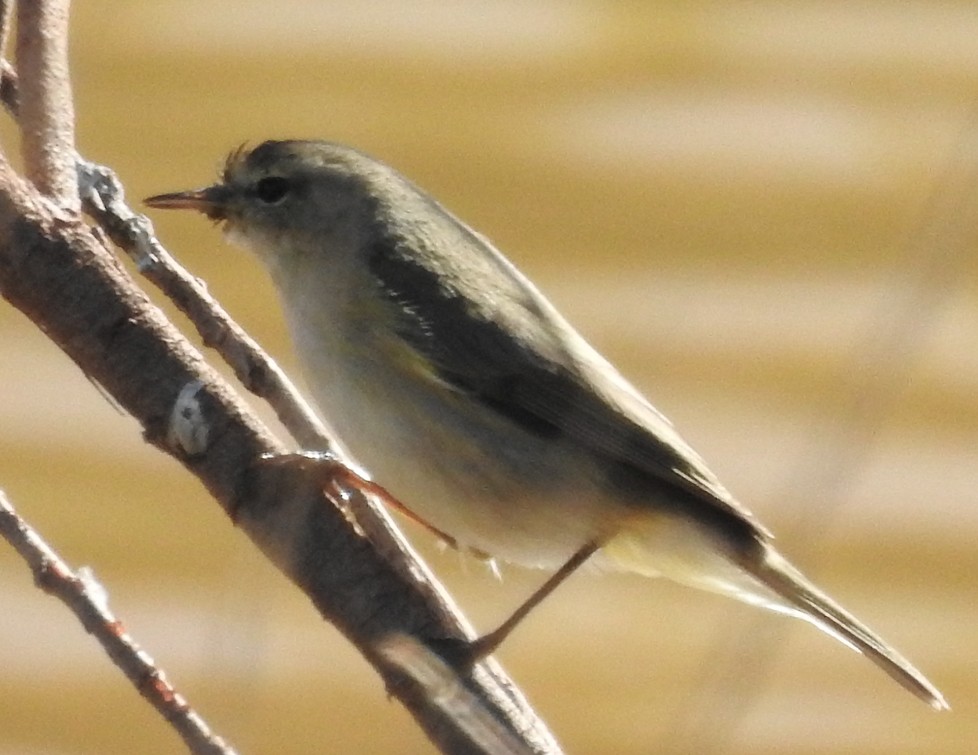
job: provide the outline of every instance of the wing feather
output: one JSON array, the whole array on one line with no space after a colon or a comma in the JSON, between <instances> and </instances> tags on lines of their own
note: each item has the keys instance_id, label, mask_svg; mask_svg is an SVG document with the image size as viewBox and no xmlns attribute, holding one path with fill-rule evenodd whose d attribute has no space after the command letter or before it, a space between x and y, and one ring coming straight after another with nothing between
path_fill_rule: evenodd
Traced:
<instances>
[{"instance_id":1,"label":"wing feather","mask_svg":"<svg viewBox=\"0 0 978 755\"><path fill-rule=\"evenodd\" d=\"M438 379L530 432L547 437L567 436L609 460L632 480L640 478L702 505L700 515L730 522L751 536L764 530L732 496L665 419L561 318L545 298L499 253L460 222L448 216L454 223L437 234L416 234L409 239L388 236L376 241L369 258L370 269L385 297L398 309L398 335L436 371ZM483 246L471 255L424 254L429 235L445 242L447 229L455 230L456 244Z\"/></svg>"}]
</instances>

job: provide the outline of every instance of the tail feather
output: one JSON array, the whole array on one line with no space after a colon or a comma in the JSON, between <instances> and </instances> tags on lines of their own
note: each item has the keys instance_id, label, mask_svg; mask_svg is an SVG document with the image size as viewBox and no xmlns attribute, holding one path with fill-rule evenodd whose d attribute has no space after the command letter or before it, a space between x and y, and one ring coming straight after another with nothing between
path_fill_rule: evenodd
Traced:
<instances>
[{"instance_id":1,"label":"tail feather","mask_svg":"<svg viewBox=\"0 0 978 755\"><path fill-rule=\"evenodd\" d=\"M759 557L742 565L751 575L784 600L793 611L864 655L902 686L936 710L949 709L948 704L938 689L904 657L857 619L823 593L773 548L766 545Z\"/></svg>"}]
</instances>

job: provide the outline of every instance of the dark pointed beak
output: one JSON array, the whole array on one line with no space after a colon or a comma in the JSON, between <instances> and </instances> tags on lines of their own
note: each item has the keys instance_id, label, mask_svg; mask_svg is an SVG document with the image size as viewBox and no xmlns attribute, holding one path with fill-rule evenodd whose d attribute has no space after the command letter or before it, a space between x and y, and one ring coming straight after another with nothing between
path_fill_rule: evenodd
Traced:
<instances>
[{"instance_id":1,"label":"dark pointed beak","mask_svg":"<svg viewBox=\"0 0 978 755\"><path fill-rule=\"evenodd\" d=\"M224 219L226 215L225 211L231 193L226 186L219 184L209 187L179 192L156 195L145 199L144 203L151 207L159 209L189 209L199 211L214 220Z\"/></svg>"}]
</instances>

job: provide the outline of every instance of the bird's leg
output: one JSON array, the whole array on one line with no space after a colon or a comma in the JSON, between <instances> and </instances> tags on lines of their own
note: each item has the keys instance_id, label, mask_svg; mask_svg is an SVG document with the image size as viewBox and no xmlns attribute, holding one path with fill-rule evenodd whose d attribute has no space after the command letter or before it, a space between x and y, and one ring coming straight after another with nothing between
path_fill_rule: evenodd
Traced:
<instances>
[{"instance_id":1,"label":"bird's leg","mask_svg":"<svg viewBox=\"0 0 978 755\"><path fill-rule=\"evenodd\" d=\"M261 460L266 464L276 466L296 465L315 475L318 483L332 492L341 492L337 486L350 488L364 494L372 496L386 505L429 531L450 547L457 550L458 546L454 538L435 527L410 510L383 487L368 479L329 452L312 452L302 451L266 456Z\"/></svg>"},{"instance_id":2,"label":"bird's leg","mask_svg":"<svg viewBox=\"0 0 978 755\"><path fill-rule=\"evenodd\" d=\"M492 631L469 643L462 652L452 658L458 665L471 666L494 652L526 616L597 551L600 547L600 541L590 541L577 551L532 594L513 613L509 618Z\"/></svg>"},{"instance_id":3,"label":"bird's leg","mask_svg":"<svg viewBox=\"0 0 978 755\"><path fill-rule=\"evenodd\" d=\"M593 540L588 542L579 549L501 624L494 630L470 642L441 638L430 642L445 660L458 668L470 668L496 650L526 616L584 563L601 547L601 541ZM343 464L329 453L313 452L298 452L265 457L262 462L272 465L285 465L296 464L318 475L320 483L325 487L336 489L337 484L343 484L384 501L387 505L423 526L452 547L458 547L454 538L431 525L413 513L383 488L375 483L362 477L354 470Z\"/></svg>"}]
</instances>

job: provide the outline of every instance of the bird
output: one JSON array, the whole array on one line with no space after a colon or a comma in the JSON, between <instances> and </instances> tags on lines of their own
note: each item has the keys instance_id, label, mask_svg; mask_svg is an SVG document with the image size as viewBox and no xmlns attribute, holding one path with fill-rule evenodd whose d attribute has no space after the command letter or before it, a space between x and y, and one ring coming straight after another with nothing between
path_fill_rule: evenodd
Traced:
<instances>
[{"instance_id":1,"label":"bird","mask_svg":"<svg viewBox=\"0 0 978 755\"><path fill-rule=\"evenodd\" d=\"M202 188L157 195L144 200L151 208L196 210L221 225L228 240L251 251L266 266L277 291L313 402L354 458L418 520L459 548L487 558L553 571L553 576L503 624L471 645L474 660L493 652L524 616L582 563L672 580L807 621L861 654L935 710L949 707L940 691L908 660L815 585L775 547L773 535L720 481L668 420L570 325L529 279L487 239L390 166L354 148L328 141L273 140L231 152L218 183Z\"/></svg>"}]
</instances>

